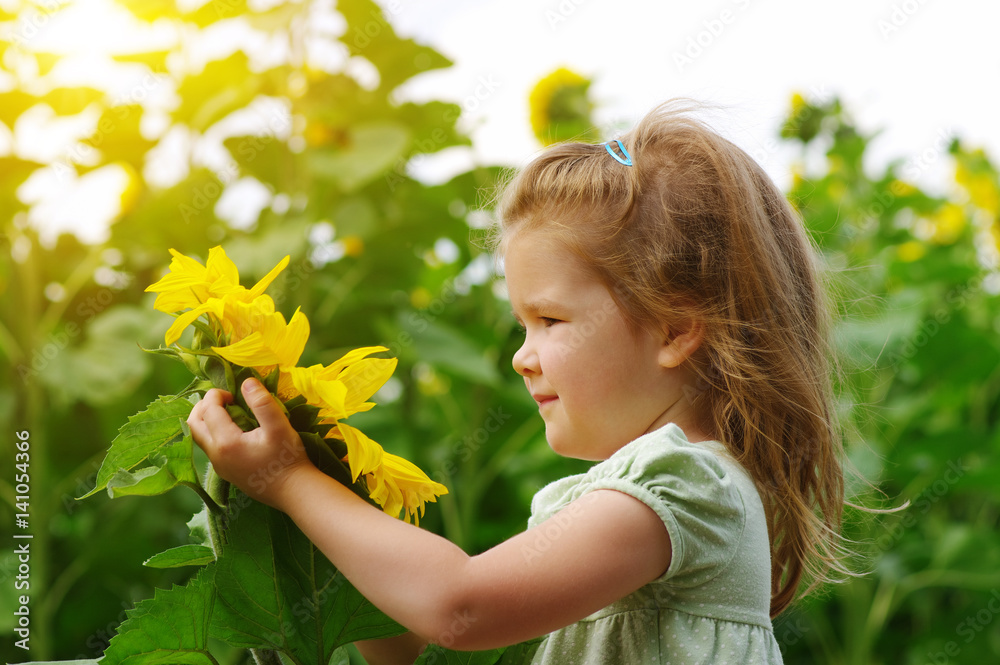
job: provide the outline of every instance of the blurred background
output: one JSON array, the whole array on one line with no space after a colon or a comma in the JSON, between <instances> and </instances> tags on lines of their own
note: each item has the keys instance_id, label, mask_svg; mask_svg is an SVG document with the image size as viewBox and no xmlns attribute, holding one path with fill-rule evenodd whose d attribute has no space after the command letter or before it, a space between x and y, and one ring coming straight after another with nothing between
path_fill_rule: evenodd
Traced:
<instances>
[{"instance_id":1,"label":"blurred background","mask_svg":"<svg viewBox=\"0 0 1000 665\"><path fill-rule=\"evenodd\" d=\"M121 424L160 394L174 394L187 383L187 369L138 349L159 345L171 318L153 311L145 287L163 275L170 248L205 259L209 248L222 243L250 285L288 253L292 263L269 290L287 316L301 305L313 326L302 364L333 361L350 347L384 343L401 362L374 409L350 420L390 451L411 459L452 490L420 522L474 554L525 528L531 496L546 482L587 467L551 454L535 406L509 365L520 338L483 243L493 193L504 172L555 140L611 138L658 101L683 94L716 104L708 119L764 165L801 213L824 259L839 313L835 340L843 369L839 402L854 431L847 447L853 465L886 494L874 497L856 480L848 491L859 502L911 506L877 520L849 511L846 524L871 573L799 603L776 620L775 629L787 663L987 663L1000 661L1000 277L1000 196L995 78L1000 52L989 33L998 8L986 3L856 2L826 10L788 2L663 3L655 7L581 0L540 3L320 1L0 0L0 391L4 460L13 460L15 432L28 430L31 442L31 652L14 647L17 562L12 538L0 547L0 655L7 662L98 657L133 604L185 578L192 571L144 569L142 560L189 539L186 522L201 502L182 490L151 498L74 500L91 489L100 461ZM0 523L14 526L17 501L12 464L5 464L0 483ZM219 663L243 663L247 655L219 646Z\"/></svg>"}]
</instances>

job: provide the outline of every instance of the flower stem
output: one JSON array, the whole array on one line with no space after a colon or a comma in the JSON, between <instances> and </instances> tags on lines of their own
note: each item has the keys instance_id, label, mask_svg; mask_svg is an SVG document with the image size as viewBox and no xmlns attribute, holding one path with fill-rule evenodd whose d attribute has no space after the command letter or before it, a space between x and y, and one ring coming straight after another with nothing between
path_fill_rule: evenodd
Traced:
<instances>
[{"instance_id":1,"label":"flower stem","mask_svg":"<svg viewBox=\"0 0 1000 665\"><path fill-rule=\"evenodd\" d=\"M253 656L254 660L257 665L283 665L281 659L276 651L268 649L250 649L250 651Z\"/></svg>"},{"instance_id":2,"label":"flower stem","mask_svg":"<svg viewBox=\"0 0 1000 665\"><path fill-rule=\"evenodd\" d=\"M213 498L199 483L195 482L196 483L182 483L195 491L213 514L220 515L225 515L225 509L216 502Z\"/></svg>"},{"instance_id":3,"label":"flower stem","mask_svg":"<svg viewBox=\"0 0 1000 665\"><path fill-rule=\"evenodd\" d=\"M221 554L222 546L225 542L224 535L228 516L225 508L228 504L229 482L219 477L210 463L206 473L205 484L208 490L202 489L205 501L210 510L208 517L211 544L217 559Z\"/></svg>"}]
</instances>

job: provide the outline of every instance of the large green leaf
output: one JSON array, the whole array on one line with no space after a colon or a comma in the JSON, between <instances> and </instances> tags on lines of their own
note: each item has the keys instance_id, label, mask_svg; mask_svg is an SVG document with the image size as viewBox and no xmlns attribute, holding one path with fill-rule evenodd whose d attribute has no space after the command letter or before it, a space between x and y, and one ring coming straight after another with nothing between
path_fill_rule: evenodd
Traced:
<instances>
[{"instance_id":1,"label":"large green leaf","mask_svg":"<svg viewBox=\"0 0 1000 665\"><path fill-rule=\"evenodd\" d=\"M38 96L16 89L0 93L0 120L11 127L18 116L36 104L44 103L50 106L57 115L74 115L80 113L90 104L104 99L105 93L97 89L85 87L78 87L70 88L60 87Z\"/></svg>"},{"instance_id":2,"label":"large green leaf","mask_svg":"<svg viewBox=\"0 0 1000 665\"><path fill-rule=\"evenodd\" d=\"M241 508L226 534L227 541L216 564L215 582L218 595L211 631L211 635L237 647L273 649L295 654L300 662L327 663L338 647L359 640L395 636L405 630L369 603L302 533L287 516L234 491L229 506Z\"/></svg>"},{"instance_id":3,"label":"large green leaf","mask_svg":"<svg viewBox=\"0 0 1000 665\"><path fill-rule=\"evenodd\" d=\"M101 151L104 163L120 161L128 163L138 172L142 171L147 151L155 145L155 141L150 141L143 137L139 130L144 108L138 104L128 104L109 108L104 110L97 124L94 134L81 142Z\"/></svg>"},{"instance_id":4,"label":"large green leaf","mask_svg":"<svg viewBox=\"0 0 1000 665\"><path fill-rule=\"evenodd\" d=\"M496 363L490 360L481 348L477 347L469 336L442 322L434 320L433 315L420 313L405 316L401 313L399 317L399 325L412 339L412 353L415 358L433 365L457 376L479 383L496 386L502 382Z\"/></svg>"},{"instance_id":5,"label":"large green leaf","mask_svg":"<svg viewBox=\"0 0 1000 665\"><path fill-rule=\"evenodd\" d=\"M121 494L136 493L128 491L129 485L122 485L120 470L139 476L137 482L153 477L147 469L154 469L153 474L164 468L176 478L188 475L182 468L188 466L193 477L194 471L190 456L191 440L183 436L182 424L194 406L185 399L161 397L149 405L147 409L129 418L128 422L119 431L98 473L95 488L80 498L86 498L107 487L114 480L113 490ZM160 480L149 481L149 488L162 490L158 484Z\"/></svg>"},{"instance_id":6,"label":"large green leaf","mask_svg":"<svg viewBox=\"0 0 1000 665\"><path fill-rule=\"evenodd\" d=\"M138 19L151 22L161 18L178 18L182 15L178 8L175 0L117 0L118 4L122 5Z\"/></svg>"},{"instance_id":7,"label":"large green leaf","mask_svg":"<svg viewBox=\"0 0 1000 665\"><path fill-rule=\"evenodd\" d=\"M438 645L429 645L413 665L519 665L530 662L540 643L541 639L536 639L508 647L484 651L463 652L450 650Z\"/></svg>"},{"instance_id":8,"label":"large green leaf","mask_svg":"<svg viewBox=\"0 0 1000 665\"><path fill-rule=\"evenodd\" d=\"M247 55L241 51L236 51L227 58L207 63L202 71L198 74L186 77L179 86L177 92L182 101L173 114L176 121L185 123L197 131L204 131L216 122L232 112L247 106L257 96L261 86L261 75L255 73L250 70Z\"/></svg>"},{"instance_id":9,"label":"large green leaf","mask_svg":"<svg viewBox=\"0 0 1000 665\"><path fill-rule=\"evenodd\" d=\"M0 120L10 128L13 128L14 124L19 116L40 101L33 95L17 89L0 93Z\"/></svg>"},{"instance_id":10,"label":"large green leaf","mask_svg":"<svg viewBox=\"0 0 1000 665\"><path fill-rule=\"evenodd\" d=\"M16 198L15 193L18 187L35 171L45 165L40 163L11 156L0 157L0 200L5 213L12 213L15 207L23 207L22 203ZM0 102L0 108L2 108L2 102Z\"/></svg>"},{"instance_id":11,"label":"large green leaf","mask_svg":"<svg viewBox=\"0 0 1000 665\"><path fill-rule=\"evenodd\" d=\"M289 150L287 143L272 135L257 136L253 134L226 138L223 143L239 166L242 174L251 176L277 191L284 191L286 182L295 171L291 167L297 163L298 157Z\"/></svg>"},{"instance_id":12,"label":"large green leaf","mask_svg":"<svg viewBox=\"0 0 1000 665\"><path fill-rule=\"evenodd\" d=\"M203 28L219 21L243 16L248 10L247 0L227 0L220 2L210 0L199 7L195 10L184 15L184 20L195 23L199 28Z\"/></svg>"},{"instance_id":13,"label":"large green leaf","mask_svg":"<svg viewBox=\"0 0 1000 665\"><path fill-rule=\"evenodd\" d=\"M166 62L172 51L168 50L151 51L125 54L117 54L110 56L114 61L128 64L132 63L146 65L153 73L166 73L167 69Z\"/></svg>"},{"instance_id":14,"label":"large green leaf","mask_svg":"<svg viewBox=\"0 0 1000 665\"><path fill-rule=\"evenodd\" d=\"M192 461L193 441L189 436L164 446L155 454L149 455L146 461L149 465L132 471L120 467L107 482L106 489L112 498L131 495L150 496L161 494L180 484L195 485L198 480Z\"/></svg>"},{"instance_id":15,"label":"large green leaf","mask_svg":"<svg viewBox=\"0 0 1000 665\"><path fill-rule=\"evenodd\" d=\"M145 561L143 565L154 568L170 568L197 565L204 565L216 560L212 548L205 545L193 544L188 544L169 549L151 557Z\"/></svg>"},{"instance_id":16,"label":"large green leaf","mask_svg":"<svg viewBox=\"0 0 1000 665\"><path fill-rule=\"evenodd\" d=\"M136 345L138 339L151 346L158 336L153 330L170 320L150 309L126 304L108 305L108 294L101 292L102 300L95 300L76 311L86 314L89 320L84 331L86 337L80 344L69 344L50 360L36 363L26 375L38 376L47 386L57 402L68 403L80 401L97 406L112 404L133 394L153 369L151 356ZM59 339L66 338L68 342L80 336L80 329L67 327L65 332L49 337L56 346L64 345ZM48 344L40 349L43 354L48 353L54 344Z\"/></svg>"},{"instance_id":17,"label":"large green leaf","mask_svg":"<svg viewBox=\"0 0 1000 665\"><path fill-rule=\"evenodd\" d=\"M218 665L208 650L209 623L215 598L212 582L213 569L208 568L199 572L198 576L185 586L156 591L153 598L140 602L135 608L127 613L128 619L122 623L100 662L104 665Z\"/></svg>"},{"instance_id":18,"label":"large green leaf","mask_svg":"<svg viewBox=\"0 0 1000 665\"><path fill-rule=\"evenodd\" d=\"M348 129L344 147L315 149L309 156L312 168L321 176L336 181L344 191L354 191L391 169L403 156L410 144L410 132L405 126L394 122L370 122L356 125Z\"/></svg>"},{"instance_id":19,"label":"large green leaf","mask_svg":"<svg viewBox=\"0 0 1000 665\"><path fill-rule=\"evenodd\" d=\"M377 68L381 77L380 88L383 93L388 93L408 79L423 72L448 66L452 63L444 56L432 48L420 45L410 39L400 38L391 26L392 16L387 16L380 6L370 0L351 0L338 3L338 9L347 21L349 27L340 38L353 55L363 56Z\"/></svg>"},{"instance_id":20,"label":"large green leaf","mask_svg":"<svg viewBox=\"0 0 1000 665\"><path fill-rule=\"evenodd\" d=\"M79 660L55 661L33 661L19 664L22 665L99 665L102 661L98 660L84 659Z\"/></svg>"}]
</instances>

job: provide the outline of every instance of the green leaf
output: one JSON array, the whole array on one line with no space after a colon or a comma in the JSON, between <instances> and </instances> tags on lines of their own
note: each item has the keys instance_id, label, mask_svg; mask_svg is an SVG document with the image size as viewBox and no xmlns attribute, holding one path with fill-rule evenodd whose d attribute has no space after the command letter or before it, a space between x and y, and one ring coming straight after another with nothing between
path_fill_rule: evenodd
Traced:
<instances>
[{"instance_id":1,"label":"green leaf","mask_svg":"<svg viewBox=\"0 0 1000 665\"><path fill-rule=\"evenodd\" d=\"M153 51L125 54L117 54L110 56L114 61L127 64L131 63L144 65L150 69L154 73L167 73L166 60L172 51L168 50Z\"/></svg>"},{"instance_id":2,"label":"green leaf","mask_svg":"<svg viewBox=\"0 0 1000 665\"><path fill-rule=\"evenodd\" d=\"M132 244L138 247L174 247L183 252L202 251L208 244L207 232L220 223L214 214L214 208L223 191L225 183L211 170L199 169L191 172L185 180L165 190L159 191L156 196L140 202L139 206L128 217L111 227L119 243L126 246Z\"/></svg>"},{"instance_id":3,"label":"green leaf","mask_svg":"<svg viewBox=\"0 0 1000 665\"><path fill-rule=\"evenodd\" d=\"M39 98L38 101L49 105L57 115L63 116L68 115L74 115L80 113L93 103L104 99L105 93L96 89L85 87L77 87L75 88L56 88Z\"/></svg>"},{"instance_id":4,"label":"green leaf","mask_svg":"<svg viewBox=\"0 0 1000 665\"><path fill-rule=\"evenodd\" d=\"M198 9L184 15L186 21L195 23L201 29L219 21L243 16L248 11L247 0L227 0L220 2L212 0L201 5Z\"/></svg>"},{"instance_id":5,"label":"green leaf","mask_svg":"<svg viewBox=\"0 0 1000 665\"><path fill-rule=\"evenodd\" d=\"M101 661L101 665L217 665L208 648L208 632L215 596L212 582L213 570L209 568L201 570L197 577L185 586L167 590L157 589L152 599L144 600L126 614L128 619L119 626L117 635L113 638Z\"/></svg>"},{"instance_id":6,"label":"green leaf","mask_svg":"<svg viewBox=\"0 0 1000 665\"><path fill-rule=\"evenodd\" d=\"M286 142L272 135L243 135L226 138L223 143L239 166L241 173L255 178L264 184L281 191L284 184L289 180L290 168L299 158L288 147Z\"/></svg>"},{"instance_id":7,"label":"green leaf","mask_svg":"<svg viewBox=\"0 0 1000 665\"><path fill-rule=\"evenodd\" d=\"M339 3L337 7L348 23L348 28L340 38L352 54L365 57L378 69L381 79L380 91L389 92L408 79L418 74L435 69L447 67L453 63L434 49L418 44L411 39L400 39L391 26L392 17L387 17L380 6L370 0L354 0Z\"/></svg>"},{"instance_id":8,"label":"green leaf","mask_svg":"<svg viewBox=\"0 0 1000 665\"><path fill-rule=\"evenodd\" d=\"M128 472L145 468L169 466L170 472L185 474L177 471L183 464L192 465L190 454L191 448L190 440L183 437L182 424L194 406L186 400L161 396L143 411L129 418L128 423L121 427L98 473L95 488L81 498L86 498L107 487L121 469ZM116 485L121 493L128 493L126 485ZM189 455L185 461L183 456L185 449ZM152 467L140 466L152 461ZM141 482L144 477L139 477L137 482Z\"/></svg>"},{"instance_id":9,"label":"green leaf","mask_svg":"<svg viewBox=\"0 0 1000 665\"><path fill-rule=\"evenodd\" d=\"M211 630L211 635L237 647L273 649L296 655L297 662L327 663L338 647L358 640L391 637L405 631L367 601L303 534L287 515L256 502L235 490L229 505L243 507L227 531L227 541L215 566L215 583L218 595Z\"/></svg>"},{"instance_id":10,"label":"green leaf","mask_svg":"<svg viewBox=\"0 0 1000 665\"><path fill-rule=\"evenodd\" d=\"M464 652L450 650L435 644L429 645L413 665L517 665L530 662L541 641L541 638L508 647L484 651Z\"/></svg>"},{"instance_id":11,"label":"green leaf","mask_svg":"<svg viewBox=\"0 0 1000 665\"><path fill-rule=\"evenodd\" d=\"M206 505L188 521L186 525L189 530L190 539L195 543L211 548L211 528L209 522L210 518L209 513L209 509Z\"/></svg>"},{"instance_id":12,"label":"green leaf","mask_svg":"<svg viewBox=\"0 0 1000 665\"><path fill-rule=\"evenodd\" d=\"M81 142L99 150L103 156L103 163L120 162L128 163L138 172L142 172L146 154L156 143L143 137L139 128L144 110L140 104L129 104L105 109L97 123L94 133Z\"/></svg>"},{"instance_id":13,"label":"green leaf","mask_svg":"<svg viewBox=\"0 0 1000 665\"><path fill-rule=\"evenodd\" d=\"M99 306L79 307L78 312L86 315L90 321L85 330L85 339L78 344L67 346L39 375L57 402L66 404L81 400L93 406L107 406L133 396L152 370L152 358L138 346L137 342L151 343L159 337L154 331L165 319L160 313L133 305L115 304L98 313Z\"/></svg>"},{"instance_id":14,"label":"green leaf","mask_svg":"<svg viewBox=\"0 0 1000 665\"><path fill-rule=\"evenodd\" d=\"M383 121L358 124L348 129L344 148L318 148L308 154L313 169L320 175L338 182L344 191L356 190L390 169L402 158L410 143L410 132L405 126L392 122Z\"/></svg>"},{"instance_id":15,"label":"green leaf","mask_svg":"<svg viewBox=\"0 0 1000 665\"><path fill-rule=\"evenodd\" d=\"M475 345L468 336L445 324L422 317L406 316L401 312L398 318L400 326L413 337L413 353L415 357L436 367L458 376L477 382L495 386L500 384L502 380L495 363L488 360L483 350Z\"/></svg>"},{"instance_id":16,"label":"green leaf","mask_svg":"<svg viewBox=\"0 0 1000 665\"><path fill-rule=\"evenodd\" d=\"M173 548L155 555L146 560L143 565L153 568L171 568L196 565L200 566L210 563L216 559L211 547L195 544L189 544Z\"/></svg>"},{"instance_id":17,"label":"green leaf","mask_svg":"<svg viewBox=\"0 0 1000 665\"><path fill-rule=\"evenodd\" d=\"M198 131L203 131L232 112L247 106L259 92L262 75L250 71L247 55L241 51L237 51L227 58L207 63L201 73L186 77L179 86L177 93L182 101L174 113L175 120L186 124Z\"/></svg>"},{"instance_id":18,"label":"green leaf","mask_svg":"<svg viewBox=\"0 0 1000 665\"><path fill-rule=\"evenodd\" d=\"M179 484L193 485L197 480L192 461L193 440L187 436L181 440L164 448L164 454L151 455L148 460L150 465L134 471L119 469L107 483L107 491L111 498L133 495L144 496L154 496L168 491Z\"/></svg>"},{"instance_id":19,"label":"green leaf","mask_svg":"<svg viewBox=\"0 0 1000 665\"><path fill-rule=\"evenodd\" d=\"M83 659L79 660L55 661L34 661L18 664L21 665L99 665L103 661L96 660Z\"/></svg>"},{"instance_id":20,"label":"green leaf","mask_svg":"<svg viewBox=\"0 0 1000 665\"><path fill-rule=\"evenodd\" d=\"M38 98L30 94L17 89L14 89L6 92L0 93L0 120L10 128L13 128L16 121L24 112L39 102Z\"/></svg>"},{"instance_id":21,"label":"green leaf","mask_svg":"<svg viewBox=\"0 0 1000 665\"><path fill-rule=\"evenodd\" d=\"M178 10L176 0L117 0L117 3L123 6L137 18L144 21L151 22L161 18L179 18L182 13Z\"/></svg>"},{"instance_id":22,"label":"green leaf","mask_svg":"<svg viewBox=\"0 0 1000 665\"><path fill-rule=\"evenodd\" d=\"M64 56L60 54L38 52L34 52L34 56L38 65L38 72L39 76L43 77L47 76L52 69Z\"/></svg>"},{"instance_id":23,"label":"green leaf","mask_svg":"<svg viewBox=\"0 0 1000 665\"><path fill-rule=\"evenodd\" d=\"M9 203L4 201L4 207L8 213L12 212L9 206L20 203L16 198L15 193L22 183L33 173L44 166L40 163L8 156L0 158L0 195L5 199L9 199ZM0 100L0 109L4 108Z\"/></svg>"}]
</instances>

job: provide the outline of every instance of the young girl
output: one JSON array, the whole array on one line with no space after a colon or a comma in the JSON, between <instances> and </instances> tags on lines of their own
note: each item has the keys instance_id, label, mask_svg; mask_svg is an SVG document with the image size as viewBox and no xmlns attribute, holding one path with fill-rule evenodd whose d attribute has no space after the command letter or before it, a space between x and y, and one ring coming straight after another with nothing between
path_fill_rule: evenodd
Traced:
<instances>
[{"instance_id":1,"label":"young girl","mask_svg":"<svg viewBox=\"0 0 1000 665\"><path fill-rule=\"evenodd\" d=\"M243 383L244 394L261 427L243 434L223 409L233 396L214 389L191 411L190 430L219 473L255 498L285 512L365 596L412 634L362 646L370 662L412 662L420 645L441 640L459 650L486 649L545 635L535 663L781 663L770 620L793 601L804 578L814 585L844 571L837 542L844 490L827 364L826 315L810 245L793 210L762 169L740 149L703 126L685 110L669 103L654 110L619 140L597 145L575 143L552 146L511 181L499 204L499 243L513 313L526 331L512 363L539 407L549 445L559 455L596 461L590 472L556 481L535 495L528 530L474 557L444 539L386 515L310 465L297 435L267 391L253 380ZM263 489L247 478L278 460L285 465Z\"/></svg>"}]
</instances>

